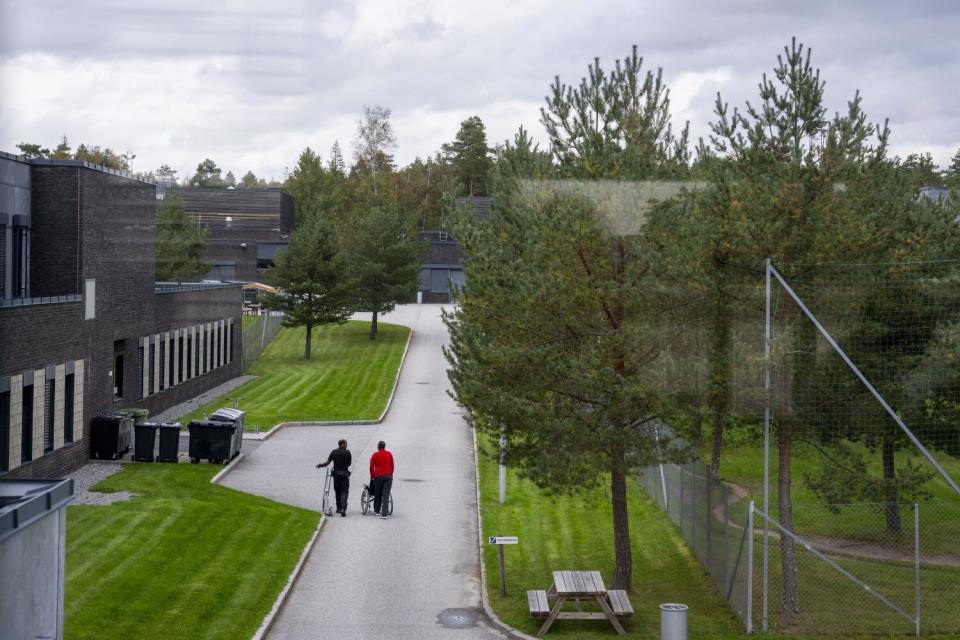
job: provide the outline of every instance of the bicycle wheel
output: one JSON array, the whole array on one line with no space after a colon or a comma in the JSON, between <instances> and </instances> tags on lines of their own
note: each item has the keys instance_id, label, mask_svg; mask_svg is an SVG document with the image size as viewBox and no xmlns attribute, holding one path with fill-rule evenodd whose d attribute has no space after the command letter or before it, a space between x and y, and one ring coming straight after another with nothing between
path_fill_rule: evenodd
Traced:
<instances>
[{"instance_id":1,"label":"bicycle wheel","mask_svg":"<svg viewBox=\"0 0 960 640\"><path fill-rule=\"evenodd\" d=\"M371 497L367 488L365 487L361 494L361 514L366 515L369 509Z\"/></svg>"},{"instance_id":2,"label":"bicycle wheel","mask_svg":"<svg viewBox=\"0 0 960 640\"><path fill-rule=\"evenodd\" d=\"M392 516L394 504L393 499L393 497L392 492L389 496L388 505L388 515Z\"/></svg>"}]
</instances>

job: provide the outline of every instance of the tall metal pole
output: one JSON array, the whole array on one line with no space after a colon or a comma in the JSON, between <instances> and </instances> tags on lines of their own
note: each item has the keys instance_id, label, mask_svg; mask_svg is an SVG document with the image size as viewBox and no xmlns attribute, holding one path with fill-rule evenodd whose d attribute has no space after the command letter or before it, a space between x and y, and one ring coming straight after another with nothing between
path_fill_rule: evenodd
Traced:
<instances>
[{"instance_id":1,"label":"tall metal pole","mask_svg":"<svg viewBox=\"0 0 960 640\"><path fill-rule=\"evenodd\" d=\"M501 420L500 429L500 437L499 444L500 448L499 459L499 503L502 504L506 502L506 471L505 458L506 440L505 425Z\"/></svg>"},{"instance_id":2,"label":"tall metal pole","mask_svg":"<svg viewBox=\"0 0 960 640\"><path fill-rule=\"evenodd\" d=\"M764 410L764 456L763 509L765 514L769 515L770 453L770 395L771 382L770 378L771 356L771 260L767 257L765 272L765 326L764 349L764 373L765 377L764 388L765 405ZM768 607L769 575L768 571L769 553L769 528L765 518L763 524L762 586L762 629L765 633L768 629Z\"/></svg>"},{"instance_id":3,"label":"tall metal pole","mask_svg":"<svg viewBox=\"0 0 960 640\"><path fill-rule=\"evenodd\" d=\"M753 539L754 531L754 504L752 500L749 502L748 519L747 540L748 548L747 586L746 619L746 630L749 635L753 630L753 623L752 619L753 611L753 549L754 543Z\"/></svg>"},{"instance_id":4,"label":"tall metal pole","mask_svg":"<svg viewBox=\"0 0 960 640\"><path fill-rule=\"evenodd\" d=\"M917 502L914 505L914 522L915 544L915 631L916 637L920 637L921 633L921 566L920 543L919 506Z\"/></svg>"}]
</instances>

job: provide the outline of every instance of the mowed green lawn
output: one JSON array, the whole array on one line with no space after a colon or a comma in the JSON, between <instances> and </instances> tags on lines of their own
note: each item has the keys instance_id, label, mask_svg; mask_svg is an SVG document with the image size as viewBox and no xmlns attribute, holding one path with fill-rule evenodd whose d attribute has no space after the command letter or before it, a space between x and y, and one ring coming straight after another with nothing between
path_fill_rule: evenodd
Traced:
<instances>
[{"instance_id":1,"label":"mowed green lawn","mask_svg":"<svg viewBox=\"0 0 960 640\"><path fill-rule=\"evenodd\" d=\"M480 475L483 535L518 535L520 543L505 548L508 597L499 596L498 562L496 548L484 544L484 560L488 578L488 590L493 608L504 621L525 632L535 634L542 622L529 618L525 590L545 589L551 584L552 570L600 570L608 585L613 576L614 557L611 508L604 495L588 498L544 495L530 482L509 474L507 503L502 505L497 502L497 466L494 460L481 454ZM706 574L689 551L679 533L651 500L646 497L638 483L629 485L630 519L633 559L633 587L630 597L637 615L623 623L629 638L659 639L659 603L682 602L690 607L690 638L741 638L741 624L728 609ZM618 637L607 621L563 621L556 622L547 636L562 638L607 638Z\"/></svg>"},{"instance_id":2,"label":"mowed green lawn","mask_svg":"<svg viewBox=\"0 0 960 640\"><path fill-rule=\"evenodd\" d=\"M529 589L547 589L553 569L599 569L608 584L612 580L614 559L611 508L605 491L591 498L544 495L534 484L509 472L507 504L498 504L497 465L489 456L482 455L479 462L483 535L518 535L521 543L505 547L508 597L500 597L496 547L484 545L483 554L491 603L496 613L508 624L534 635L542 622L530 619L525 592ZM635 481L628 485L633 563L633 583L630 595L636 615L624 623L628 638L654 640L660 637L659 603L682 602L689 606L689 639L694 640L746 640L750 638L685 543L679 531ZM843 628L846 620L856 622L849 627L872 635L844 634L848 640L909 635L910 625L818 561L811 561L801 558L803 580L801 598L808 613L802 628L784 624L774 615L772 622L786 632L767 635L798 640L823 638L820 630ZM960 596L960 581L953 580L955 569L926 568L925 600L931 603L925 614L925 629L943 634L955 619L953 605ZM842 559L840 563L890 593L900 605L912 612L912 567ZM606 621L564 621L556 622L548 637L595 639L617 637ZM778 582L778 550L771 549L771 584ZM933 638L954 638L958 635L924 635Z\"/></svg>"},{"instance_id":3,"label":"mowed green lawn","mask_svg":"<svg viewBox=\"0 0 960 640\"><path fill-rule=\"evenodd\" d=\"M250 326L254 325L259 318L259 316L244 315L242 318L242 330L246 331Z\"/></svg>"},{"instance_id":4,"label":"mowed green lawn","mask_svg":"<svg viewBox=\"0 0 960 640\"><path fill-rule=\"evenodd\" d=\"M210 484L209 479L223 467L216 465L133 464L98 485L98 491L134 491L140 496L107 506L69 506L68 511L65 611L65 637L69 639L221 639L248 638L256 631L276 598L318 522L319 514Z\"/></svg>"},{"instance_id":5,"label":"mowed green lawn","mask_svg":"<svg viewBox=\"0 0 960 640\"><path fill-rule=\"evenodd\" d=\"M410 331L407 327L380 323L377 339L373 341L368 338L369 322L350 320L347 324L314 328L312 343L312 355L309 361L303 359L305 330L301 328L283 328L248 371L256 379L206 404L198 410L178 419L185 427L190 420L199 419L221 407L231 407L231 398L240 398L239 407L246 411L246 428L268 429L281 422L344 420L372 420L378 418L384 409L391 393Z\"/></svg>"}]
</instances>

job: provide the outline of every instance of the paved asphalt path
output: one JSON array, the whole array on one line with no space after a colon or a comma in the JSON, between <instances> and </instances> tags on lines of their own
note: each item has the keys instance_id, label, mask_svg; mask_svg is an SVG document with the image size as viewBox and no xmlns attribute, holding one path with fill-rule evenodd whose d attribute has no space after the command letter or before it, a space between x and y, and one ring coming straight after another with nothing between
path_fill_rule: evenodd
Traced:
<instances>
[{"instance_id":1,"label":"paved asphalt path","mask_svg":"<svg viewBox=\"0 0 960 640\"><path fill-rule=\"evenodd\" d=\"M437 305L408 305L382 319L412 327L414 332L392 407L381 425L338 427L295 427L283 429L246 457L225 480L225 485L317 511L324 472L313 468L344 436L354 457L347 517L330 517L270 633L269 639L443 639L484 640L503 637L486 625L479 613L480 592L474 460L471 434L456 404L447 394L446 362L440 349L448 337ZM369 459L380 439L385 440L396 461L393 489L396 510L389 520L359 514L361 484L367 481Z\"/></svg>"}]
</instances>

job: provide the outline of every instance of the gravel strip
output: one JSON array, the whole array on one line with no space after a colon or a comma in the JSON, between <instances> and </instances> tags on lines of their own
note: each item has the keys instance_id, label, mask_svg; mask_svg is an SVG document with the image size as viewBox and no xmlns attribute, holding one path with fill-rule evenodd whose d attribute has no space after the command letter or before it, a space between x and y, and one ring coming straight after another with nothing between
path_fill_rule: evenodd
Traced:
<instances>
[{"instance_id":1,"label":"gravel strip","mask_svg":"<svg viewBox=\"0 0 960 640\"><path fill-rule=\"evenodd\" d=\"M90 462L68 476L74 481L74 501L70 504L79 505L108 505L113 503L127 500L139 494L123 491L109 493L105 493L94 491L90 491L90 487L123 469L124 463L113 461Z\"/></svg>"}]
</instances>

